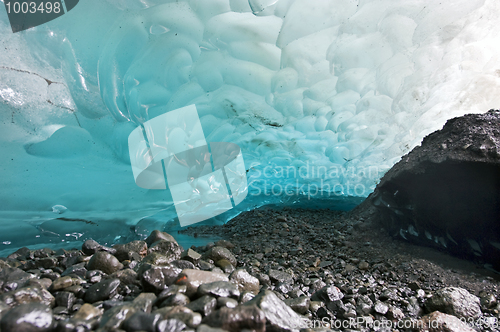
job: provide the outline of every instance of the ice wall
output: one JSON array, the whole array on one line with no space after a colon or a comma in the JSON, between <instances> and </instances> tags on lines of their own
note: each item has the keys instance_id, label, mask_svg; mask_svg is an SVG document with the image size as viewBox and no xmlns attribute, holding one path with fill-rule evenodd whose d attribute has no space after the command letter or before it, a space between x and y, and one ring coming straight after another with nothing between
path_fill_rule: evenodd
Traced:
<instances>
[{"instance_id":1,"label":"ice wall","mask_svg":"<svg viewBox=\"0 0 500 332\"><path fill-rule=\"evenodd\" d=\"M144 190L135 185L128 155L127 139L130 132L147 120L180 107L196 104L207 142L233 142L241 147L248 172L249 192L245 207L269 203L303 201L310 203L328 199L331 206L342 208L354 204L350 197L367 197L382 174L427 134L441 127L448 118L498 107L500 100L499 24L500 3L488 0L419 1L359 0L192 0L188 1L134 0L82 0L71 12L47 24L13 35L4 10L0 9L0 168L2 172L0 198L0 251L31 243L66 242L93 236L109 243L157 227L175 216L169 191Z\"/></svg>"}]
</instances>

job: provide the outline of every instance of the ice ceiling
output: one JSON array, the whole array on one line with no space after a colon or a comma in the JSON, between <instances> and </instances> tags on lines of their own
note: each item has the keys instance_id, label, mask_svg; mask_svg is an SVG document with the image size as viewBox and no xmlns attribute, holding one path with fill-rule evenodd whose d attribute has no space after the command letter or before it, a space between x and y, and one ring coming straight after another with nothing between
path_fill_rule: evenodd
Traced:
<instances>
[{"instance_id":1,"label":"ice ceiling","mask_svg":"<svg viewBox=\"0 0 500 332\"><path fill-rule=\"evenodd\" d=\"M5 11L0 10L0 170L0 252L28 244L79 240L91 236L110 243L132 232L139 235L175 217L170 192L141 189L134 184L126 140L133 129L151 118L195 103L207 142L230 142L240 145L246 165L249 187L246 207L269 203L329 200L334 207L348 207L350 197L367 197L385 171L429 133L441 127L447 119L467 113L484 112L500 104L500 49L499 1L490 0L396 0L199 0L177 1L155 0L84 0L64 16L38 27L13 35Z\"/></svg>"}]
</instances>

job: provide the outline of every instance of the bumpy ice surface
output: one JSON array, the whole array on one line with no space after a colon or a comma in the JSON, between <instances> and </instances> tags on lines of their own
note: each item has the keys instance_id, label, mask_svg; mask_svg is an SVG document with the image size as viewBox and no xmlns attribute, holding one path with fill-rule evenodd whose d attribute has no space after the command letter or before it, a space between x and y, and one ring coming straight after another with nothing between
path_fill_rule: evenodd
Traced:
<instances>
[{"instance_id":1,"label":"bumpy ice surface","mask_svg":"<svg viewBox=\"0 0 500 332\"><path fill-rule=\"evenodd\" d=\"M5 253L23 245L55 243L72 245L90 236L109 243L144 234L176 217L169 190L146 190L135 185L128 153L128 134L153 117L195 103L207 142L229 142L237 144L243 153L248 179L248 198L240 205L244 208L271 203L314 203L327 199L331 208L350 208L369 194L385 171L429 133L441 127L447 119L467 113L479 113L498 106L500 99L500 26L497 21L500 4L493 0L456 0L449 2L433 0L245 0L177 1L155 0L84 0L64 16L41 26L13 35L5 11L0 10L0 167L2 171L0 198L0 250Z\"/></svg>"}]
</instances>

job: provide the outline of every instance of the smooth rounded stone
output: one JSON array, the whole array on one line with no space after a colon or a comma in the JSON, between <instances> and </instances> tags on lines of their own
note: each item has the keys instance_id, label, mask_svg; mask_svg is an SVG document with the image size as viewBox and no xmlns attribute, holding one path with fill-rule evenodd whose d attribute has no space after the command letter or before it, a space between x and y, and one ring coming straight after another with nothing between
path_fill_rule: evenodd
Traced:
<instances>
[{"instance_id":1,"label":"smooth rounded stone","mask_svg":"<svg viewBox=\"0 0 500 332\"><path fill-rule=\"evenodd\" d=\"M114 294L117 290L120 284L120 279L109 279L100 282L91 286L86 292L84 297L85 301L89 303L93 303L99 301L103 301L107 299Z\"/></svg>"},{"instance_id":2,"label":"smooth rounded stone","mask_svg":"<svg viewBox=\"0 0 500 332\"><path fill-rule=\"evenodd\" d=\"M140 256L143 257L147 255L147 251L148 247L145 241L136 240L125 244L117 244L112 247L117 251L114 255L120 262L132 258L132 253L136 253Z\"/></svg>"},{"instance_id":3,"label":"smooth rounded stone","mask_svg":"<svg viewBox=\"0 0 500 332\"><path fill-rule=\"evenodd\" d=\"M157 314L151 314L143 312L135 312L124 322L122 327L125 331L130 332L142 331L151 332L155 332L157 323L161 319L161 315Z\"/></svg>"},{"instance_id":4,"label":"smooth rounded stone","mask_svg":"<svg viewBox=\"0 0 500 332\"><path fill-rule=\"evenodd\" d=\"M72 307L74 304L76 300L76 298L74 294L70 292L62 291L61 292L57 292L55 298L55 304L56 306L60 306L68 309Z\"/></svg>"},{"instance_id":5,"label":"smooth rounded stone","mask_svg":"<svg viewBox=\"0 0 500 332\"><path fill-rule=\"evenodd\" d=\"M153 243L148 249L148 255L155 252L159 253L166 256L168 263L172 262L172 261L180 259L183 251L183 248L175 242L170 241L166 240L160 240Z\"/></svg>"},{"instance_id":6,"label":"smooth rounded stone","mask_svg":"<svg viewBox=\"0 0 500 332\"><path fill-rule=\"evenodd\" d=\"M159 292L175 282L178 278L182 270L171 265L165 266L157 266L151 265L150 268L144 271L141 276L141 282L143 287L146 291Z\"/></svg>"},{"instance_id":7,"label":"smooth rounded stone","mask_svg":"<svg viewBox=\"0 0 500 332\"><path fill-rule=\"evenodd\" d=\"M217 307L221 308L223 307L234 308L238 305L238 301L234 299L226 297L221 297L217 298Z\"/></svg>"},{"instance_id":8,"label":"smooth rounded stone","mask_svg":"<svg viewBox=\"0 0 500 332\"><path fill-rule=\"evenodd\" d=\"M157 298L155 294L153 293L141 293L140 295L135 298L132 302L132 306L133 306L138 310L143 312L150 313L152 309L153 305Z\"/></svg>"},{"instance_id":9,"label":"smooth rounded stone","mask_svg":"<svg viewBox=\"0 0 500 332\"><path fill-rule=\"evenodd\" d=\"M469 325L453 315L449 315L438 311L435 311L421 318L415 325L417 327L416 331L423 332L431 331L440 332L475 332L475 330Z\"/></svg>"},{"instance_id":10,"label":"smooth rounded stone","mask_svg":"<svg viewBox=\"0 0 500 332\"><path fill-rule=\"evenodd\" d=\"M257 306L264 314L266 318L266 323L270 330L294 330L298 325L299 327L303 317L298 314L289 307L281 300L277 296L275 293L269 290L265 290L260 292L254 299L244 304L244 306Z\"/></svg>"},{"instance_id":11,"label":"smooth rounded stone","mask_svg":"<svg viewBox=\"0 0 500 332\"><path fill-rule=\"evenodd\" d=\"M83 278L84 278L87 272L86 265L85 261L81 263L75 264L69 267L61 273L61 277L73 275Z\"/></svg>"},{"instance_id":12,"label":"smooth rounded stone","mask_svg":"<svg viewBox=\"0 0 500 332\"><path fill-rule=\"evenodd\" d=\"M219 328L214 328L204 324L202 324L197 328L196 332L227 332L229 331Z\"/></svg>"},{"instance_id":13,"label":"smooth rounded stone","mask_svg":"<svg viewBox=\"0 0 500 332\"><path fill-rule=\"evenodd\" d=\"M105 311L99 324L99 327L107 330L120 329L122 324L136 312L135 308L129 305L121 305L123 306L118 306L108 309L110 310Z\"/></svg>"},{"instance_id":14,"label":"smooth rounded stone","mask_svg":"<svg viewBox=\"0 0 500 332\"><path fill-rule=\"evenodd\" d=\"M82 247L82 251L87 255L92 255L99 251L105 251L112 254L116 253L115 249L104 246L91 239L88 239L83 243Z\"/></svg>"},{"instance_id":15,"label":"smooth rounded stone","mask_svg":"<svg viewBox=\"0 0 500 332\"><path fill-rule=\"evenodd\" d=\"M326 286L322 288L317 291L311 296L311 300L314 301L321 301L327 303L341 300L344 296L344 295L340 290L340 289L333 285L329 285L331 286Z\"/></svg>"},{"instance_id":16,"label":"smooth rounded stone","mask_svg":"<svg viewBox=\"0 0 500 332\"><path fill-rule=\"evenodd\" d=\"M480 305L480 299L466 290L461 288L453 287L447 287L437 291L425 302L424 306L427 312L439 311L448 314L461 318L478 318L482 316Z\"/></svg>"},{"instance_id":17,"label":"smooth rounded stone","mask_svg":"<svg viewBox=\"0 0 500 332\"><path fill-rule=\"evenodd\" d=\"M225 273L232 273L235 269L233 265L227 260L226 259L222 259L216 262L215 261L215 265L220 268Z\"/></svg>"},{"instance_id":18,"label":"smooth rounded stone","mask_svg":"<svg viewBox=\"0 0 500 332\"><path fill-rule=\"evenodd\" d=\"M171 262L172 265L179 268L183 270L186 269L195 269L196 267L192 262L184 260L180 259L182 260L176 260Z\"/></svg>"},{"instance_id":19,"label":"smooth rounded stone","mask_svg":"<svg viewBox=\"0 0 500 332\"><path fill-rule=\"evenodd\" d=\"M195 251L190 248L188 250L184 251L181 255L181 259L192 262L194 264L195 264L201 259L202 255Z\"/></svg>"},{"instance_id":20,"label":"smooth rounded stone","mask_svg":"<svg viewBox=\"0 0 500 332\"><path fill-rule=\"evenodd\" d=\"M4 294L0 295L0 300L11 306L22 304L32 303L36 302L44 304L50 307L54 307L55 303L55 298L50 292L43 288L39 286L26 286L28 287L23 287Z\"/></svg>"},{"instance_id":21,"label":"smooth rounded stone","mask_svg":"<svg viewBox=\"0 0 500 332\"><path fill-rule=\"evenodd\" d=\"M50 269L55 267L58 265L58 261L57 258L53 257L45 257L47 258L42 258L35 261L36 267L39 268Z\"/></svg>"},{"instance_id":22,"label":"smooth rounded stone","mask_svg":"<svg viewBox=\"0 0 500 332\"><path fill-rule=\"evenodd\" d=\"M209 315L217 306L217 300L213 297L208 295L204 295L188 304L186 307L192 310L192 311L200 313L204 317Z\"/></svg>"},{"instance_id":23,"label":"smooth rounded stone","mask_svg":"<svg viewBox=\"0 0 500 332\"><path fill-rule=\"evenodd\" d=\"M93 319L94 318L101 316L101 310L100 310L92 305L87 303L84 303L73 316L74 319L84 320L84 321Z\"/></svg>"},{"instance_id":24,"label":"smooth rounded stone","mask_svg":"<svg viewBox=\"0 0 500 332\"><path fill-rule=\"evenodd\" d=\"M389 310L389 306L385 303L378 301L374 304L373 310L374 309L375 312L381 314L381 315L385 315L388 311Z\"/></svg>"},{"instance_id":25,"label":"smooth rounded stone","mask_svg":"<svg viewBox=\"0 0 500 332\"><path fill-rule=\"evenodd\" d=\"M155 314L157 313L161 315L163 319L171 319L175 318L180 320L184 322L188 326L192 328L196 328L202 322L202 317L200 313L194 312L190 309L186 307L182 306L177 306L173 307L166 307L158 309L153 312Z\"/></svg>"},{"instance_id":26,"label":"smooth rounded stone","mask_svg":"<svg viewBox=\"0 0 500 332\"><path fill-rule=\"evenodd\" d=\"M107 310L114 307L121 306L125 304L124 301L116 299L110 299L108 300L95 302L93 305L97 307L97 308L101 308L105 310Z\"/></svg>"},{"instance_id":27,"label":"smooth rounded stone","mask_svg":"<svg viewBox=\"0 0 500 332\"><path fill-rule=\"evenodd\" d=\"M293 310L298 313L303 315L307 313L309 309L310 303L310 298L306 296L296 298L292 299L288 299L284 301L286 305L287 305Z\"/></svg>"},{"instance_id":28,"label":"smooth rounded stone","mask_svg":"<svg viewBox=\"0 0 500 332\"><path fill-rule=\"evenodd\" d=\"M22 304L10 310L7 314L3 315L2 319L0 322L0 328L2 332L41 332L50 331L53 327L53 315L51 310L47 305L40 303L30 303L26 304Z\"/></svg>"},{"instance_id":29,"label":"smooth rounded stone","mask_svg":"<svg viewBox=\"0 0 500 332\"><path fill-rule=\"evenodd\" d=\"M189 297L181 293L176 293L166 298L160 305L160 307L173 306L186 306L190 301Z\"/></svg>"},{"instance_id":30,"label":"smooth rounded stone","mask_svg":"<svg viewBox=\"0 0 500 332\"><path fill-rule=\"evenodd\" d=\"M496 297L492 294L484 294L480 293L480 303L482 307L486 309L490 309L497 305L497 301Z\"/></svg>"},{"instance_id":31,"label":"smooth rounded stone","mask_svg":"<svg viewBox=\"0 0 500 332\"><path fill-rule=\"evenodd\" d=\"M258 293L260 288L260 284L258 279L251 275L244 269L236 269L229 277L230 281L236 285L240 292L250 292L256 294Z\"/></svg>"},{"instance_id":32,"label":"smooth rounded stone","mask_svg":"<svg viewBox=\"0 0 500 332\"><path fill-rule=\"evenodd\" d=\"M182 331L186 328L186 324L182 321L178 319L174 318L173 319L169 319L160 321L157 326L157 332L178 332Z\"/></svg>"},{"instance_id":33,"label":"smooth rounded stone","mask_svg":"<svg viewBox=\"0 0 500 332\"><path fill-rule=\"evenodd\" d=\"M369 263L365 261L361 261L358 266L359 269L362 270L368 270L370 266L369 267Z\"/></svg>"},{"instance_id":34,"label":"smooth rounded stone","mask_svg":"<svg viewBox=\"0 0 500 332\"><path fill-rule=\"evenodd\" d=\"M212 269L216 266L208 262L201 260L197 263L197 265L201 270L208 271L212 270Z\"/></svg>"},{"instance_id":35,"label":"smooth rounded stone","mask_svg":"<svg viewBox=\"0 0 500 332\"><path fill-rule=\"evenodd\" d=\"M218 246L214 246L216 247L213 247L209 250L202 256L205 258L209 258L216 262L222 259L225 259L229 261L233 266L237 266L237 261L234 255L226 248Z\"/></svg>"},{"instance_id":36,"label":"smooth rounded stone","mask_svg":"<svg viewBox=\"0 0 500 332\"><path fill-rule=\"evenodd\" d=\"M169 286L160 293L157 298L155 302L160 303L167 298L172 295L178 293L186 293L186 289L187 289L186 285L180 285L174 284Z\"/></svg>"},{"instance_id":37,"label":"smooth rounded stone","mask_svg":"<svg viewBox=\"0 0 500 332\"><path fill-rule=\"evenodd\" d=\"M87 265L87 270L99 270L105 273L110 274L122 269L123 266L116 257L107 252L99 251L94 254L90 260Z\"/></svg>"},{"instance_id":38,"label":"smooth rounded stone","mask_svg":"<svg viewBox=\"0 0 500 332\"><path fill-rule=\"evenodd\" d=\"M270 269L268 274L271 281L275 282L292 283L293 283L293 276L288 273L282 271Z\"/></svg>"},{"instance_id":39,"label":"smooth rounded stone","mask_svg":"<svg viewBox=\"0 0 500 332\"><path fill-rule=\"evenodd\" d=\"M166 240L171 242L178 243L177 242L174 237L169 234L165 232L162 232L158 230L154 230L150 234L145 241L148 247L149 247L154 243L161 240Z\"/></svg>"},{"instance_id":40,"label":"smooth rounded stone","mask_svg":"<svg viewBox=\"0 0 500 332\"><path fill-rule=\"evenodd\" d=\"M58 291L64 289L73 285L73 279L69 276L66 276L55 279L52 283L52 284L50 288L51 291Z\"/></svg>"},{"instance_id":41,"label":"smooth rounded stone","mask_svg":"<svg viewBox=\"0 0 500 332\"><path fill-rule=\"evenodd\" d=\"M226 275L212 272L208 271L204 271L193 269L185 269L179 276L177 284L182 285L186 285L186 295L190 297L196 294L197 290L200 285L209 283L217 281L230 281Z\"/></svg>"},{"instance_id":42,"label":"smooth rounded stone","mask_svg":"<svg viewBox=\"0 0 500 332\"><path fill-rule=\"evenodd\" d=\"M0 269L0 291L7 292L16 289L25 285L32 277L31 275L22 270L18 268L8 267Z\"/></svg>"},{"instance_id":43,"label":"smooth rounded stone","mask_svg":"<svg viewBox=\"0 0 500 332\"><path fill-rule=\"evenodd\" d=\"M214 282L201 284L199 287L197 292L199 296L207 295L211 295L215 297L232 297L237 298L240 296L240 292L236 286L232 283L227 281L216 281Z\"/></svg>"},{"instance_id":44,"label":"smooth rounded stone","mask_svg":"<svg viewBox=\"0 0 500 332\"><path fill-rule=\"evenodd\" d=\"M255 306L239 306L235 308L230 308L224 307L215 311L211 314L203 319L202 323L216 328L220 328L232 332L237 332L246 329L258 332L266 331L266 318L264 312Z\"/></svg>"}]
</instances>

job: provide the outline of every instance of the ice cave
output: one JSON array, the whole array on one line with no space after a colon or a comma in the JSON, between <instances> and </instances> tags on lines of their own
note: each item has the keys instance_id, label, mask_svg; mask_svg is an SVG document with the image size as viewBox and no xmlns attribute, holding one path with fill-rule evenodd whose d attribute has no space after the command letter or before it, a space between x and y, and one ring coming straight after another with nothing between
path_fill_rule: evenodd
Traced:
<instances>
[{"instance_id":1,"label":"ice cave","mask_svg":"<svg viewBox=\"0 0 500 332\"><path fill-rule=\"evenodd\" d=\"M383 175L410 150L419 145L425 136L442 127L448 119L471 113L483 113L500 105L500 2L493 0L133 0L83 0L57 19L13 34L6 11L0 8L0 257L9 254L22 246L65 248L79 247L89 237L109 245L147 236L154 229L180 229L177 199L209 207L218 213L201 223L224 223L242 211L265 205L323 207L349 211L370 195ZM183 152L182 146L210 147L216 164L214 143L221 142L233 148L234 169L226 169L224 177L236 170L246 187L233 189L231 200L208 199L204 192L214 185L200 180L190 193L175 191L169 177L166 184L161 167L157 168L161 184L137 185L130 151L156 145L152 129L148 146L142 134L152 120L176 114L182 117L186 108L195 107L197 135L181 132L167 143L172 153ZM136 128L138 144L132 150L130 138ZM235 190L244 190L247 196L236 202Z\"/></svg>"}]
</instances>

